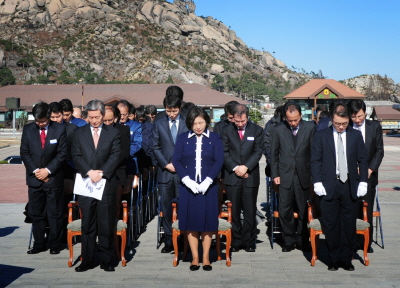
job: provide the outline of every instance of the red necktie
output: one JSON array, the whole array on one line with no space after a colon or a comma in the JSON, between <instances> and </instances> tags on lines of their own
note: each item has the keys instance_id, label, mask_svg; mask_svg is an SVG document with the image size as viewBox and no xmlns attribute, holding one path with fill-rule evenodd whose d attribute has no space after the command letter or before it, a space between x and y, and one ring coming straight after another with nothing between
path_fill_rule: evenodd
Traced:
<instances>
[{"instance_id":1,"label":"red necktie","mask_svg":"<svg viewBox=\"0 0 400 288\"><path fill-rule=\"evenodd\" d=\"M244 131L245 130L242 129L238 130L238 131L240 139L241 141L243 139L244 135Z\"/></svg>"},{"instance_id":2,"label":"red necktie","mask_svg":"<svg viewBox=\"0 0 400 288\"><path fill-rule=\"evenodd\" d=\"M42 149L44 149L45 144L46 140L46 137L45 128L41 128L40 138L41 142Z\"/></svg>"}]
</instances>

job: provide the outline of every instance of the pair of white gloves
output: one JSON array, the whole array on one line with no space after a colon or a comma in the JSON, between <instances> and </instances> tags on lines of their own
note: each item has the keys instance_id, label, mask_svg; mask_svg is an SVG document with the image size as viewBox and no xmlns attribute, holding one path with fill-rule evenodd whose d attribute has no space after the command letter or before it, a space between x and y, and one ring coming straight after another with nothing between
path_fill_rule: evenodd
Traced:
<instances>
[{"instance_id":1,"label":"pair of white gloves","mask_svg":"<svg viewBox=\"0 0 400 288\"><path fill-rule=\"evenodd\" d=\"M327 195L326 191L322 183L323 182L318 182L314 184L314 192L319 196ZM368 186L366 182L360 182L358 188L357 193L357 197L361 197L366 195L367 193L367 188Z\"/></svg>"},{"instance_id":2,"label":"pair of white gloves","mask_svg":"<svg viewBox=\"0 0 400 288\"><path fill-rule=\"evenodd\" d=\"M185 176L182 180L183 184L188 188L195 194L197 194L199 193L204 195L206 191L207 191L209 187L213 182L213 181L211 178L207 177L203 182L199 184L197 183L193 180L188 177L190 176Z\"/></svg>"}]
</instances>

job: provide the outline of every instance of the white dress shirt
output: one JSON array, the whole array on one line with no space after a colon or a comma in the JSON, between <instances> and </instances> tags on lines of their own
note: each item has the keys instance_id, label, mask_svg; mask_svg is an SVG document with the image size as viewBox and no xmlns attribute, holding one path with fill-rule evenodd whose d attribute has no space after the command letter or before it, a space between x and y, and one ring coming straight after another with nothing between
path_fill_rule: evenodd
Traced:
<instances>
[{"instance_id":1,"label":"white dress shirt","mask_svg":"<svg viewBox=\"0 0 400 288\"><path fill-rule=\"evenodd\" d=\"M360 131L362 134L364 142L365 144L365 121L366 123L365 119L362 124L359 126L358 126L355 124L353 124L353 128Z\"/></svg>"}]
</instances>

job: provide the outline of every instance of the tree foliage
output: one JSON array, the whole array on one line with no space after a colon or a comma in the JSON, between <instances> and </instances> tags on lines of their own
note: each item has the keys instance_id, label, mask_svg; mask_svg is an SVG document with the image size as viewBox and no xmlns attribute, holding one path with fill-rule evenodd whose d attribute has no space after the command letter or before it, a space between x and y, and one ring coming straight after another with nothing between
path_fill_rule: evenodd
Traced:
<instances>
[{"instance_id":1,"label":"tree foliage","mask_svg":"<svg viewBox=\"0 0 400 288\"><path fill-rule=\"evenodd\" d=\"M4 66L5 67L0 68L0 87L8 85L14 85L16 80L11 71L8 67Z\"/></svg>"}]
</instances>

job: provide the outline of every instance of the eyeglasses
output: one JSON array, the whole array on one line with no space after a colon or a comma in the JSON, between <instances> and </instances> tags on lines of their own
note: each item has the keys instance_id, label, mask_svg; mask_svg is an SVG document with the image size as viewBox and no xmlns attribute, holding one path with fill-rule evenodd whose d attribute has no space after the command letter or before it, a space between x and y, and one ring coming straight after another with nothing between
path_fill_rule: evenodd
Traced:
<instances>
[{"instance_id":1,"label":"eyeglasses","mask_svg":"<svg viewBox=\"0 0 400 288\"><path fill-rule=\"evenodd\" d=\"M337 123L339 122L333 122L333 125L337 127L345 127L349 124L348 120L347 122Z\"/></svg>"}]
</instances>

